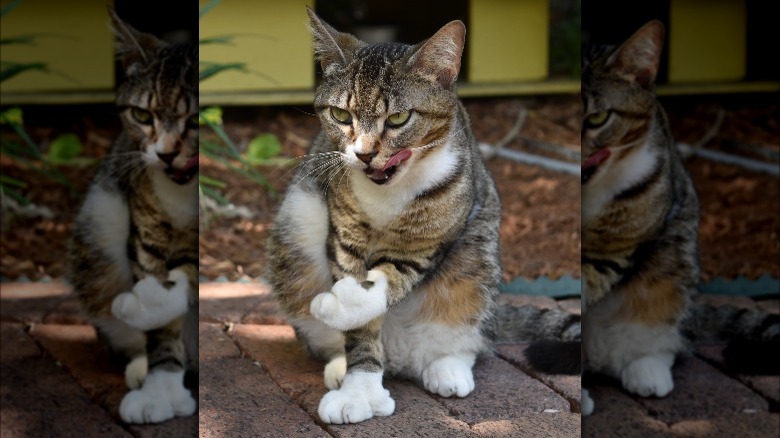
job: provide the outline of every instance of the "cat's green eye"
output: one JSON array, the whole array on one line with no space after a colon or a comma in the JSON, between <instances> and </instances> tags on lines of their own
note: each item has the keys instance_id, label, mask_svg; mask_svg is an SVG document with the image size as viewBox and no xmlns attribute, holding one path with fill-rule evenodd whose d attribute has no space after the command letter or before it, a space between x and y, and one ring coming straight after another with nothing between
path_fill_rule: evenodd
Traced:
<instances>
[{"instance_id":1,"label":"cat's green eye","mask_svg":"<svg viewBox=\"0 0 780 438\"><path fill-rule=\"evenodd\" d=\"M387 124L392 127L398 127L402 125L408 121L410 117L411 113L409 110L401 112L392 114L387 118Z\"/></svg>"},{"instance_id":2,"label":"cat's green eye","mask_svg":"<svg viewBox=\"0 0 780 438\"><path fill-rule=\"evenodd\" d=\"M336 107L331 107L330 111L333 118L337 121L341 123L347 124L351 123L352 119L350 112Z\"/></svg>"},{"instance_id":3,"label":"cat's green eye","mask_svg":"<svg viewBox=\"0 0 780 438\"><path fill-rule=\"evenodd\" d=\"M597 113L589 115L585 120L587 126L591 128L598 127L602 125L609 119L610 111L602 111Z\"/></svg>"},{"instance_id":4,"label":"cat's green eye","mask_svg":"<svg viewBox=\"0 0 780 438\"><path fill-rule=\"evenodd\" d=\"M152 113L146 110L136 107L132 107L131 113L134 119L139 123L146 125L151 125L153 122L153 117Z\"/></svg>"}]
</instances>

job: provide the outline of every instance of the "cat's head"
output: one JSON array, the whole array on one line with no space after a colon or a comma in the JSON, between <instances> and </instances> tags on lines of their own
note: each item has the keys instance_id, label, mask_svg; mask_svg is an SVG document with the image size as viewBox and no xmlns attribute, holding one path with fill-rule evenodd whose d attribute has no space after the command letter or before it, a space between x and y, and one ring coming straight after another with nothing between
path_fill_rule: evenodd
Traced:
<instances>
[{"instance_id":1,"label":"cat's head","mask_svg":"<svg viewBox=\"0 0 780 438\"><path fill-rule=\"evenodd\" d=\"M583 52L582 81L583 115L581 137L583 162L582 167L582 182L587 183L595 173L643 142L652 126L656 103L654 92L654 85L659 66L664 37L664 26L658 21L651 21L643 26L619 47L596 46L588 47Z\"/></svg>"},{"instance_id":2,"label":"cat's head","mask_svg":"<svg viewBox=\"0 0 780 438\"><path fill-rule=\"evenodd\" d=\"M448 23L429 39L413 46L395 43L366 44L349 34L337 31L309 10L310 26L314 39L314 49L323 71L323 79L316 91L315 106L324 132L333 145L337 145L345 164L364 173L365 177L377 184L392 184L433 152L446 146L452 135L457 105L455 82L458 76L465 39L465 26L459 20Z\"/></svg>"},{"instance_id":3,"label":"cat's head","mask_svg":"<svg viewBox=\"0 0 780 438\"><path fill-rule=\"evenodd\" d=\"M176 184L188 184L198 174L198 52L196 46L185 44L168 44L149 34L138 31L121 20L113 10L109 9L116 41L116 52L127 79L118 87L116 103L119 108L125 131L139 151L144 162L153 169L163 172Z\"/></svg>"}]
</instances>

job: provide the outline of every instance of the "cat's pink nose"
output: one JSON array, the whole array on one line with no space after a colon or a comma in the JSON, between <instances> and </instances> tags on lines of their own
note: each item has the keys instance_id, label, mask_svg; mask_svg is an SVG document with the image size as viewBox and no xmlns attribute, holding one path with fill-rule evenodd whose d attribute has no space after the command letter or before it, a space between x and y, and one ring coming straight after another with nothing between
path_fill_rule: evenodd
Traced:
<instances>
[{"instance_id":1,"label":"cat's pink nose","mask_svg":"<svg viewBox=\"0 0 780 438\"><path fill-rule=\"evenodd\" d=\"M158 158L165 163L169 165L170 165L179 153L175 151L174 152L168 153L157 153Z\"/></svg>"},{"instance_id":2,"label":"cat's pink nose","mask_svg":"<svg viewBox=\"0 0 780 438\"><path fill-rule=\"evenodd\" d=\"M355 154L358 159L366 164L369 164L370 162L377 154L376 152L364 153L358 153L356 152Z\"/></svg>"}]
</instances>

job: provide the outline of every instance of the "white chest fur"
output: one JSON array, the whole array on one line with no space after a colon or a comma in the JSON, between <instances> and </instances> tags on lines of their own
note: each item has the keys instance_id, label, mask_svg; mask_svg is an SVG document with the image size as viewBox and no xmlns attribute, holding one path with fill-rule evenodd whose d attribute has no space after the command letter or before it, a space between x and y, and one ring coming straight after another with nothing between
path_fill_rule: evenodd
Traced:
<instances>
[{"instance_id":1,"label":"white chest fur","mask_svg":"<svg viewBox=\"0 0 780 438\"><path fill-rule=\"evenodd\" d=\"M583 187L582 196L582 221L584 226L600 214L611 200L619 193L637 183L647 176L654 169L658 156L658 150L646 143L637 146L634 152L620 161L614 161L614 155L606 162L602 166L587 185Z\"/></svg>"},{"instance_id":2,"label":"white chest fur","mask_svg":"<svg viewBox=\"0 0 780 438\"><path fill-rule=\"evenodd\" d=\"M176 184L161 172L151 171L152 185L156 195L160 201L162 207L172 220L174 226L183 228L190 224L197 219L198 209L198 200L197 177L183 185Z\"/></svg>"}]
</instances>

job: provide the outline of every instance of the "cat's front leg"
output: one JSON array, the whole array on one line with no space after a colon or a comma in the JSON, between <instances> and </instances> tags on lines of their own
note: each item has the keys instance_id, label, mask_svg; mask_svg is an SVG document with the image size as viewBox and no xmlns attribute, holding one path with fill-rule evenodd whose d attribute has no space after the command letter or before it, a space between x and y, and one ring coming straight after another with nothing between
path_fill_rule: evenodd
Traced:
<instances>
[{"instance_id":1,"label":"cat's front leg","mask_svg":"<svg viewBox=\"0 0 780 438\"><path fill-rule=\"evenodd\" d=\"M183 270L174 269L169 273L168 280L174 284L169 288L159 282L155 277L149 276L137 282L131 291L119 294L112 302L112 315L134 328L145 331L159 328L164 326L173 320L185 314L188 308L190 282L188 276Z\"/></svg>"},{"instance_id":2,"label":"cat's front leg","mask_svg":"<svg viewBox=\"0 0 780 438\"><path fill-rule=\"evenodd\" d=\"M387 293L388 289L388 281L386 276L382 271L375 269L368 272L366 280L371 284L361 285L354 277L348 276L335 283L329 292L320 293L312 300L310 311L313 316L330 327L342 331L354 329L365 325L371 321L385 314L388 307Z\"/></svg>"},{"instance_id":3,"label":"cat's front leg","mask_svg":"<svg viewBox=\"0 0 780 438\"><path fill-rule=\"evenodd\" d=\"M325 423L340 424L355 423L364 421L375 416L388 416L394 412L395 402L390 396L389 391L382 386L383 372L383 350L380 338L380 332L384 318L378 318L357 329L346 331L344 335L347 367L347 371L339 388L331 390L321 399L318 409L319 416Z\"/></svg>"}]
</instances>

